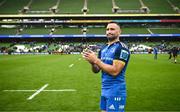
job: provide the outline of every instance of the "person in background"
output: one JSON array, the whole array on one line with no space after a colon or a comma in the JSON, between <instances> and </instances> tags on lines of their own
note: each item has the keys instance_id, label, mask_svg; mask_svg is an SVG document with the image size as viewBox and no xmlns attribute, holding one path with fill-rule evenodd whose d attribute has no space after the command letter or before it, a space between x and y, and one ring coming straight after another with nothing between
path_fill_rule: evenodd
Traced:
<instances>
[{"instance_id":1,"label":"person in background","mask_svg":"<svg viewBox=\"0 0 180 112\"><path fill-rule=\"evenodd\" d=\"M173 47L172 51L174 62L175 63L177 63L177 58L179 50L178 47Z\"/></svg>"},{"instance_id":2,"label":"person in background","mask_svg":"<svg viewBox=\"0 0 180 112\"><path fill-rule=\"evenodd\" d=\"M156 47L153 48L154 59L157 60L158 50L158 48Z\"/></svg>"}]
</instances>

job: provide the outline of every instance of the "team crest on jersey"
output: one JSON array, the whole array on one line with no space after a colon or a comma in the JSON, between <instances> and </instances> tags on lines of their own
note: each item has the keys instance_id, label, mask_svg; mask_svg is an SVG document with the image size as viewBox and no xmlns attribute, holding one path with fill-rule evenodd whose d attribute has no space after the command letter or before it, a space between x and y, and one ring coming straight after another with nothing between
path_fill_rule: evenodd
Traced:
<instances>
[{"instance_id":1,"label":"team crest on jersey","mask_svg":"<svg viewBox=\"0 0 180 112\"><path fill-rule=\"evenodd\" d=\"M126 61L127 61L129 54L126 50L121 50L120 57L120 59L122 59Z\"/></svg>"}]
</instances>

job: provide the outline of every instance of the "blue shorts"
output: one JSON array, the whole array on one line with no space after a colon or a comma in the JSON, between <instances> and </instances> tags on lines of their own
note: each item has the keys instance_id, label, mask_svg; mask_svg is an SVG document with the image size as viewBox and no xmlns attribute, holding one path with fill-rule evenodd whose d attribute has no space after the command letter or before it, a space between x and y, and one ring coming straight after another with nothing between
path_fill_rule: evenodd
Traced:
<instances>
[{"instance_id":1,"label":"blue shorts","mask_svg":"<svg viewBox=\"0 0 180 112\"><path fill-rule=\"evenodd\" d=\"M124 112L126 100L126 96L113 96L109 97L101 96L100 106L101 110L103 110L109 112Z\"/></svg>"}]
</instances>

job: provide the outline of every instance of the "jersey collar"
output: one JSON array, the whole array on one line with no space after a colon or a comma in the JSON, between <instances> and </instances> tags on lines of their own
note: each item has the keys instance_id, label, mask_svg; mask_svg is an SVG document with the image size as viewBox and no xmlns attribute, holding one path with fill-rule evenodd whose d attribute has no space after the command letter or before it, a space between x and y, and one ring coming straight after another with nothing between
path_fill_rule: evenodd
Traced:
<instances>
[{"instance_id":1,"label":"jersey collar","mask_svg":"<svg viewBox=\"0 0 180 112\"><path fill-rule=\"evenodd\" d=\"M120 42L119 40L109 45L107 42L108 47L109 47L116 44Z\"/></svg>"}]
</instances>

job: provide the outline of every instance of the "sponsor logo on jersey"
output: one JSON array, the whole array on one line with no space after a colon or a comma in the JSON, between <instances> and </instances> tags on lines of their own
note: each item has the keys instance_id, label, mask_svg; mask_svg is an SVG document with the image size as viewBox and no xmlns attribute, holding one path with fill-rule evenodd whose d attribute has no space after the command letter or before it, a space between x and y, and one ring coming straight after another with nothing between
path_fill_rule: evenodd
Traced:
<instances>
[{"instance_id":1,"label":"sponsor logo on jersey","mask_svg":"<svg viewBox=\"0 0 180 112\"><path fill-rule=\"evenodd\" d=\"M109 106L109 109L114 110L115 110L115 108L113 104Z\"/></svg>"},{"instance_id":2,"label":"sponsor logo on jersey","mask_svg":"<svg viewBox=\"0 0 180 112\"><path fill-rule=\"evenodd\" d=\"M101 60L112 61L113 61L113 58L107 57L101 57Z\"/></svg>"},{"instance_id":3,"label":"sponsor logo on jersey","mask_svg":"<svg viewBox=\"0 0 180 112\"><path fill-rule=\"evenodd\" d=\"M119 105L119 109L121 110L124 109L124 105Z\"/></svg>"}]
</instances>

